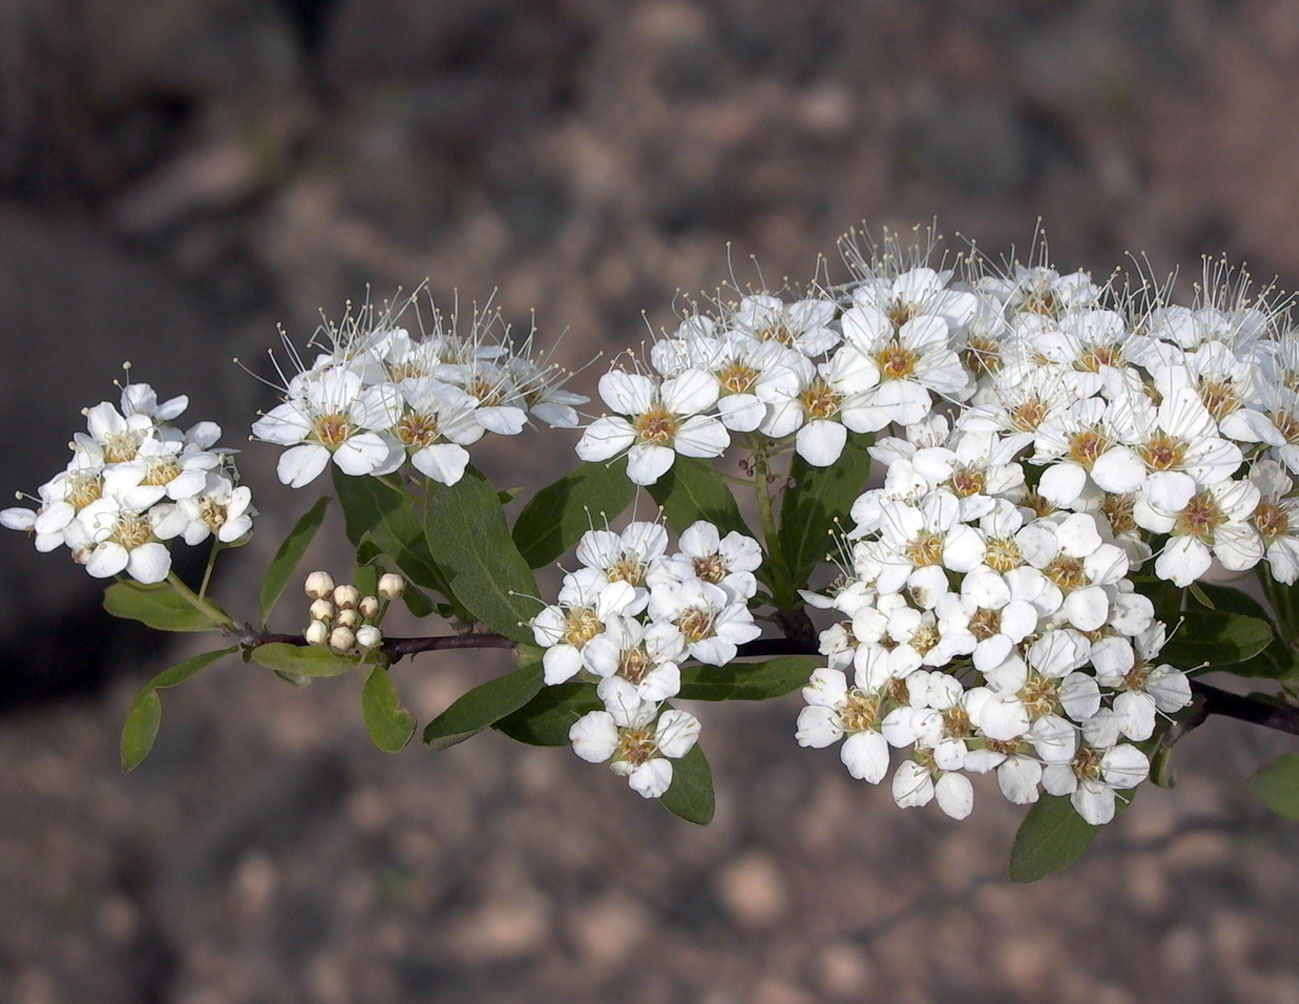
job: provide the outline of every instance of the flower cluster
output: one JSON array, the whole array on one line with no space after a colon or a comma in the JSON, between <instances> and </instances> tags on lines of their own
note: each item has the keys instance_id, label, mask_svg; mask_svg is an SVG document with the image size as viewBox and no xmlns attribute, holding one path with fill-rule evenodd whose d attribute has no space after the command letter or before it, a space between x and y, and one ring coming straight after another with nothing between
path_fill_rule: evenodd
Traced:
<instances>
[{"instance_id":1,"label":"flower cluster","mask_svg":"<svg viewBox=\"0 0 1299 1004\"><path fill-rule=\"evenodd\" d=\"M341 654L365 652L378 647L384 641L380 626L389 602L404 593L405 581L399 574L387 573L379 578L376 595L363 595L355 585L345 584L335 585L332 576L322 570L309 573L304 586L305 593L312 601L309 611L310 623L303 635L309 645L326 646Z\"/></svg>"},{"instance_id":2,"label":"flower cluster","mask_svg":"<svg viewBox=\"0 0 1299 1004\"><path fill-rule=\"evenodd\" d=\"M193 546L213 537L222 544L234 544L249 535L254 514L249 488L240 485L228 451L215 446L221 435L220 426L206 420L184 430L172 424L188 407L188 397L180 396L160 402L149 384L129 383L122 387L118 406L106 401L84 411L88 431L75 434L68 466L39 488L35 508L15 507L0 511L0 525L33 533L37 549L46 553L66 546L93 577L104 578L124 573L143 583L161 583L172 569L168 541L178 538Z\"/></svg>"},{"instance_id":3,"label":"flower cluster","mask_svg":"<svg viewBox=\"0 0 1299 1004\"><path fill-rule=\"evenodd\" d=\"M330 346L307 365L289 348L297 372L283 380L283 401L253 424L254 437L288 448L279 459L277 474L286 485L302 487L320 475L332 460L343 473L355 476L392 474L408 461L419 473L448 486L461 479L470 458L466 448L488 434L517 435L532 418L558 428L577 425L576 407L589 399L561 389L568 376L554 365L532 359L533 337L516 345L497 311L475 312L467 333L459 333L455 314L447 323L435 309L430 330L418 336L399 324L402 309L376 314L368 305L338 326L323 328L320 337Z\"/></svg>"},{"instance_id":4,"label":"flower cluster","mask_svg":"<svg viewBox=\"0 0 1299 1004\"><path fill-rule=\"evenodd\" d=\"M583 673L598 681L597 692L606 710L589 713L573 725L571 737L578 755L595 763L611 760L614 771L628 775L630 786L646 797L660 797L671 782L671 764L662 758L679 758L691 749L699 732L699 722L685 712L661 709L661 703L679 693L681 663L689 658L720 667L735 658L739 646L761 634L747 605L758 589L755 573L762 560L758 541L733 531L722 538L714 525L700 520L682 532L676 553L668 553L668 533L660 523L633 522L620 532L593 529L582 536L575 552L581 567L565 575L556 604L545 607L531 622L536 642L542 648L545 683L557 685Z\"/></svg>"}]
</instances>

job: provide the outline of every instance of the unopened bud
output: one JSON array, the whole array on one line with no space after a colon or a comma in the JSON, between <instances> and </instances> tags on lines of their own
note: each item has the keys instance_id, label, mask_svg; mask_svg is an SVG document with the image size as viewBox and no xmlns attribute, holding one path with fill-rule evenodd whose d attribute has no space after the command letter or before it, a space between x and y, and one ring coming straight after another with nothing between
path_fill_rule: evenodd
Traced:
<instances>
[{"instance_id":1,"label":"unopened bud","mask_svg":"<svg viewBox=\"0 0 1299 1004\"><path fill-rule=\"evenodd\" d=\"M308 575L305 585L305 594L312 599L327 599L334 590L334 581L331 575L325 571L314 571Z\"/></svg>"},{"instance_id":2,"label":"unopened bud","mask_svg":"<svg viewBox=\"0 0 1299 1004\"><path fill-rule=\"evenodd\" d=\"M346 652L351 651L355 644L356 639L353 631L346 627L336 627L329 635L328 643L330 648L338 652Z\"/></svg>"},{"instance_id":3,"label":"unopened bud","mask_svg":"<svg viewBox=\"0 0 1299 1004\"><path fill-rule=\"evenodd\" d=\"M403 577L394 573L386 573L379 579L377 590L380 597L387 600L394 600L400 597L404 591L405 581Z\"/></svg>"},{"instance_id":4,"label":"unopened bud","mask_svg":"<svg viewBox=\"0 0 1299 1004\"><path fill-rule=\"evenodd\" d=\"M347 609L354 608L360 600L360 594L358 589L352 585L341 585L333 590L333 599L335 604L341 609Z\"/></svg>"},{"instance_id":5,"label":"unopened bud","mask_svg":"<svg viewBox=\"0 0 1299 1004\"><path fill-rule=\"evenodd\" d=\"M355 636L357 645L364 650L368 650L376 647L382 643L382 634L379 628L372 625L365 625L358 629Z\"/></svg>"},{"instance_id":6,"label":"unopened bud","mask_svg":"<svg viewBox=\"0 0 1299 1004\"><path fill-rule=\"evenodd\" d=\"M326 644L329 637L329 629L326 623L315 619L308 627L304 633L305 639L309 645L320 646Z\"/></svg>"},{"instance_id":7,"label":"unopened bud","mask_svg":"<svg viewBox=\"0 0 1299 1004\"><path fill-rule=\"evenodd\" d=\"M337 614L336 623L340 626L352 629L354 630L361 622L361 616L357 609L343 609Z\"/></svg>"},{"instance_id":8,"label":"unopened bud","mask_svg":"<svg viewBox=\"0 0 1299 1004\"><path fill-rule=\"evenodd\" d=\"M380 606L379 601L375 596L365 596L360 601L357 608L363 618L372 619L378 615Z\"/></svg>"},{"instance_id":9,"label":"unopened bud","mask_svg":"<svg viewBox=\"0 0 1299 1004\"><path fill-rule=\"evenodd\" d=\"M313 601L309 609L309 614L312 620L327 622L333 618L334 614L334 605L327 599L321 598Z\"/></svg>"}]
</instances>

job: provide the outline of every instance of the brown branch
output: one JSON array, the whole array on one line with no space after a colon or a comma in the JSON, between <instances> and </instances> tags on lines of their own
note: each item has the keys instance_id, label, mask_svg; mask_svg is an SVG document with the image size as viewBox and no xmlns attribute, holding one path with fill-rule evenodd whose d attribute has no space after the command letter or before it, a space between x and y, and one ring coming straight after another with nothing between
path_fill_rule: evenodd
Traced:
<instances>
[{"instance_id":1,"label":"brown branch","mask_svg":"<svg viewBox=\"0 0 1299 1004\"><path fill-rule=\"evenodd\" d=\"M1190 684L1195 700L1190 716L1179 723L1182 734L1200 725L1212 714L1243 721L1276 731L1299 736L1299 707L1276 705L1259 699L1233 693L1193 679ZM513 639L491 632L469 632L454 635L384 639L382 648L392 662L423 652L472 649L508 649L517 645ZM770 657L789 655L817 655L817 645L802 631L797 631L802 637L761 639L738 646L737 658ZM236 635L241 646L251 647L274 642L306 646L304 636L259 631L246 623Z\"/></svg>"}]
</instances>

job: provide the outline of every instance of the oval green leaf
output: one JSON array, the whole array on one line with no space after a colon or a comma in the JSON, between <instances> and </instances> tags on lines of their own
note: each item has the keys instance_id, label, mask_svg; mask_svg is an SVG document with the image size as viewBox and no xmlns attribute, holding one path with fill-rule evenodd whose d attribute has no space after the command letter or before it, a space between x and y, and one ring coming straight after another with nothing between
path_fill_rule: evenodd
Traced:
<instances>
[{"instance_id":1,"label":"oval green leaf","mask_svg":"<svg viewBox=\"0 0 1299 1004\"><path fill-rule=\"evenodd\" d=\"M281 596L294 571L323 522L331 499L327 496L322 496L309 511L300 518L280 546L271 562L261 587L259 602L259 623L264 628L273 608Z\"/></svg>"},{"instance_id":2,"label":"oval green leaf","mask_svg":"<svg viewBox=\"0 0 1299 1004\"><path fill-rule=\"evenodd\" d=\"M1043 794L1031 808L1018 829L1011 852L1009 870L1010 878L1017 883L1033 882L1063 869L1079 858L1087 851L1102 828L1088 823L1079 816L1068 797Z\"/></svg>"},{"instance_id":3,"label":"oval green leaf","mask_svg":"<svg viewBox=\"0 0 1299 1004\"><path fill-rule=\"evenodd\" d=\"M1248 781L1248 789L1275 813L1290 819L1299 820L1299 754L1285 754L1260 768Z\"/></svg>"},{"instance_id":4,"label":"oval green leaf","mask_svg":"<svg viewBox=\"0 0 1299 1004\"><path fill-rule=\"evenodd\" d=\"M1230 672L1241 676L1289 681L1299 680L1299 658L1286 642L1266 609L1251 596L1233 587L1199 582L1196 587L1204 596L1213 610L1244 615L1261 620L1268 624L1273 636L1270 642L1251 658L1231 666ZM1191 619L1198 619L1202 612L1197 611Z\"/></svg>"},{"instance_id":5,"label":"oval green leaf","mask_svg":"<svg viewBox=\"0 0 1299 1004\"><path fill-rule=\"evenodd\" d=\"M340 655L327 648L276 642L260 645L250 651L251 659L258 664L283 674L306 678L342 676L358 664L357 660Z\"/></svg>"},{"instance_id":6,"label":"oval green leaf","mask_svg":"<svg viewBox=\"0 0 1299 1004\"><path fill-rule=\"evenodd\" d=\"M684 757L672 761L673 775L671 784L660 800L663 807L683 820L704 826L711 821L715 810L715 798L711 770L701 747L697 742Z\"/></svg>"},{"instance_id":7,"label":"oval green leaf","mask_svg":"<svg viewBox=\"0 0 1299 1004\"><path fill-rule=\"evenodd\" d=\"M120 758L123 771L132 771L142 763L152 749L160 726L162 706L158 691L179 685L203 669L235 651L234 646L196 656L172 667L154 677L141 689L127 713L120 737Z\"/></svg>"},{"instance_id":8,"label":"oval green leaf","mask_svg":"<svg viewBox=\"0 0 1299 1004\"><path fill-rule=\"evenodd\" d=\"M480 685L466 692L426 726L423 734L424 742L432 749L441 750L462 742L528 704L542 687L542 667L536 662Z\"/></svg>"},{"instance_id":9,"label":"oval green leaf","mask_svg":"<svg viewBox=\"0 0 1299 1004\"><path fill-rule=\"evenodd\" d=\"M545 686L529 701L516 711L495 722L493 727L509 737L526 744L544 746L569 746L569 731L578 718L591 711L602 710L605 703L597 696L595 684L586 683L566 683L553 686Z\"/></svg>"},{"instance_id":10,"label":"oval green leaf","mask_svg":"<svg viewBox=\"0 0 1299 1004\"><path fill-rule=\"evenodd\" d=\"M198 610L177 593L166 583L147 585L134 582L122 581L109 586L105 592L103 606L106 611L116 617L138 621L158 630L174 632L196 632L220 630L232 621L226 615L224 623L216 621Z\"/></svg>"},{"instance_id":11,"label":"oval green leaf","mask_svg":"<svg viewBox=\"0 0 1299 1004\"><path fill-rule=\"evenodd\" d=\"M695 665L684 667L681 671L680 699L714 701L737 700L766 700L783 696L806 685L813 669L826 663L824 659L814 656L785 656L758 663L732 663L722 667Z\"/></svg>"},{"instance_id":12,"label":"oval green leaf","mask_svg":"<svg viewBox=\"0 0 1299 1004\"><path fill-rule=\"evenodd\" d=\"M582 463L573 471L537 492L518 516L512 534L514 542L531 568L538 568L551 563L574 547L582 534L592 526L602 527L605 520L611 521L621 514L634 498L637 488L626 476L626 457L609 463Z\"/></svg>"},{"instance_id":13,"label":"oval green leaf","mask_svg":"<svg viewBox=\"0 0 1299 1004\"><path fill-rule=\"evenodd\" d=\"M363 714L366 726L372 740L381 751L392 753L398 752L408 744L417 727L417 720L414 714L402 706L399 695L386 667L377 664L371 671L364 686L362 698Z\"/></svg>"},{"instance_id":14,"label":"oval green leaf","mask_svg":"<svg viewBox=\"0 0 1299 1004\"><path fill-rule=\"evenodd\" d=\"M1217 609L1199 610L1183 619L1179 629L1161 651L1160 658L1179 668L1194 671L1228 671L1244 675L1265 675L1260 672L1250 672L1251 667L1247 664L1271 645L1274 636L1267 620L1258 617Z\"/></svg>"},{"instance_id":15,"label":"oval green leaf","mask_svg":"<svg viewBox=\"0 0 1299 1004\"><path fill-rule=\"evenodd\" d=\"M456 599L477 619L502 635L524 642L532 641L532 632L527 623L541 608L535 597L540 594L527 561L521 555L512 538L495 489L482 474L470 466L456 486L446 486L431 481L428 487L424 532L429 552L445 574Z\"/></svg>"},{"instance_id":16,"label":"oval green leaf","mask_svg":"<svg viewBox=\"0 0 1299 1004\"><path fill-rule=\"evenodd\" d=\"M710 463L699 459L677 456L671 468L655 484L648 487L650 494L663 509L667 523L678 534L700 519L706 520L716 525L723 536L733 530L748 536L753 536L744 520L731 490Z\"/></svg>"}]
</instances>

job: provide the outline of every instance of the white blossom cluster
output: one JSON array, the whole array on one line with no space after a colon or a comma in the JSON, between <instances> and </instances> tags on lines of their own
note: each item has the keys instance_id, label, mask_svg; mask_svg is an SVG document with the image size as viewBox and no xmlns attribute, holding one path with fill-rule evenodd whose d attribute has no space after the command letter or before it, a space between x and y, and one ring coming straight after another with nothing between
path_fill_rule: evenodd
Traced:
<instances>
[{"instance_id":1,"label":"white blossom cluster","mask_svg":"<svg viewBox=\"0 0 1299 1004\"><path fill-rule=\"evenodd\" d=\"M911 750L892 776L893 795L901 806L936 802L957 819L971 811L973 790L966 774L995 771L1002 793L1016 804L1034 802L1041 791L1067 796L1088 823L1106 823L1114 814L1116 792L1137 785L1150 770L1147 755L1135 745L1154 736L1158 720L1191 703L1186 675L1158 660L1167 632L1131 579L1139 571L1183 588L1218 566L1239 573L1266 561L1271 575L1284 584L1299 579L1299 504L1291 477L1299 468L1299 338L1281 312L1246 298L1247 284L1219 271L1191 308L1170 305L1160 292L1117 295L1080 272L1065 276L1045 267L1015 267L997 274L970 273L950 291L928 294L945 307L954 295L968 296L938 350L955 352L964 373L958 406L912 414L870 449L886 469L884 485L858 497L844 548L848 568L828 597L807 597L843 615L820 639L827 662L809 681L797 732L800 744L823 748L843 738L842 758L852 775L877 784L889 771L892 749ZM897 338L914 321L900 292L931 272L858 257L862 282L839 321L846 338L862 299L877 299Z\"/></svg>"},{"instance_id":2,"label":"white blossom cluster","mask_svg":"<svg viewBox=\"0 0 1299 1004\"><path fill-rule=\"evenodd\" d=\"M460 481L470 458L467 448L488 433L518 435L531 418L557 428L577 425L576 407L589 399L561 389L568 375L551 363L533 359L533 335L515 345L497 310L475 311L467 332L459 333L455 314L446 323L435 309L430 330L418 336L399 324L401 309L380 314L366 306L336 327L322 328L322 338L331 344L308 365L286 343L296 370L290 378L282 374L283 402L259 418L251 428L256 439L287 447L276 468L281 482L296 488L311 483L332 460L344 474L381 476L395 472L408 461L423 475L448 486Z\"/></svg>"},{"instance_id":3,"label":"white blossom cluster","mask_svg":"<svg viewBox=\"0 0 1299 1004\"><path fill-rule=\"evenodd\" d=\"M740 646L762 633L747 605L758 589L755 573L763 559L758 541L733 531L722 537L715 525L700 520L681 533L676 552L668 553L668 531L658 522L637 521L620 531L592 530L583 535L575 551L580 567L564 576L557 603L545 607L532 621L534 639L543 649L544 682L557 685L582 674L598 682L597 692L606 709L586 714L573 725L570 735L576 754L591 762L611 761L613 771L627 776L631 787L645 797L661 797L672 781L671 760L687 754L699 735L699 723L691 714L661 706L680 689L680 664L689 658L718 667L734 659Z\"/></svg>"},{"instance_id":4,"label":"white blossom cluster","mask_svg":"<svg viewBox=\"0 0 1299 1004\"><path fill-rule=\"evenodd\" d=\"M356 585L336 584L327 571L314 571L308 575L304 585L305 594L312 600L309 610L310 623L303 635L308 645L325 646L341 654L356 654L366 652L384 643L380 626L389 602L404 593L405 579L393 573L386 573L379 578L375 595L362 594Z\"/></svg>"},{"instance_id":5,"label":"white blossom cluster","mask_svg":"<svg viewBox=\"0 0 1299 1004\"><path fill-rule=\"evenodd\" d=\"M207 420L184 429L171 424L185 412L189 398L180 396L160 402L151 385L132 382L122 386L118 405L106 401L84 411L88 431L75 434L68 466L39 488L34 507L14 507L0 511L0 525L32 533L37 549L45 553L65 546L92 577L105 578L124 573L145 584L166 580L171 568L169 542L176 538L194 546L214 536L221 544L233 544L250 534L254 514L249 488L240 485L228 450L215 446L221 435L220 426Z\"/></svg>"}]
</instances>

